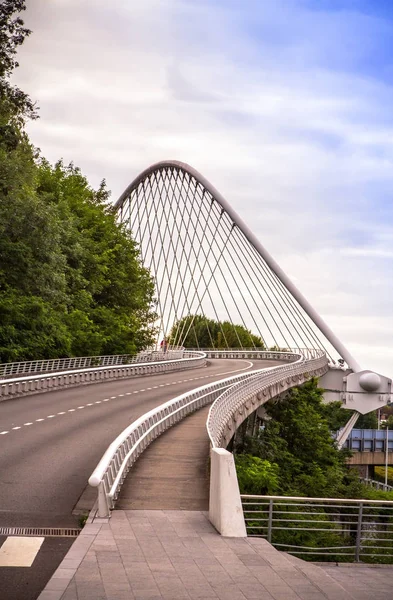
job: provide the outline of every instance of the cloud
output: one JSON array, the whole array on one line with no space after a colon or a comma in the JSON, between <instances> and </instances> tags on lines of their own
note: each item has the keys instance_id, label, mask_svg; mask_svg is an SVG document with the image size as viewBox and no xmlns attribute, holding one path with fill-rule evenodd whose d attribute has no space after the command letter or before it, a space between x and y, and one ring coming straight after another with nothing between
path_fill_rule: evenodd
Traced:
<instances>
[{"instance_id":1,"label":"cloud","mask_svg":"<svg viewBox=\"0 0 393 600\"><path fill-rule=\"evenodd\" d=\"M320 2L308 0L277 0L273 3L255 1L147 0L143 3L64 0L34 0L24 18L34 32L22 49L15 81L39 103L41 119L28 126L33 141L50 160L75 161L95 186L105 177L115 200L140 170L161 159L174 158L190 163L209 179L231 203L306 296L348 346L359 351L359 361L366 365L376 362L381 372L390 373L393 359L388 336L393 329L391 258L393 253L392 220L393 159L392 72L388 57L392 36L392 20L359 2Z\"/></svg>"}]
</instances>

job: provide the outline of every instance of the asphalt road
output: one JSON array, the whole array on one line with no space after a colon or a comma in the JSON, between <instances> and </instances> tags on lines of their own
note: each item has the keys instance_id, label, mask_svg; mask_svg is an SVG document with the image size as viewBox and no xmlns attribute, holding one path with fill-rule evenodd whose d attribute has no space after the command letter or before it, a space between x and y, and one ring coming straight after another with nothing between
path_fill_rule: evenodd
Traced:
<instances>
[{"instance_id":1,"label":"asphalt road","mask_svg":"<svg viewBox=\"0 0 393 600\"><path fill-rule=\"evenodd\" d=\"M280 364L269 361L257 361L253 364L246 360L212 360L206 368L113 381L14 399L0 403L0 526L47 527L77 527L78 519L72 512L85 488L88 479L107 447L120 432L141 415L168 400L189 390L242 371ZM69 546L69 541L57 544L47 538L32 567L21 569L26 574L21 578L18 568L0 568L0 600L11 600L35 598L65 554ZM43 552L46 556L46 569L38 568ZM16 589L29 590L29 595L18 595ZM52 547L52 552L45 552L46 547ZM19 585L12 587L13 578ZM12 596L5 595L12 589Z\"/></svg>"}]
</instances>

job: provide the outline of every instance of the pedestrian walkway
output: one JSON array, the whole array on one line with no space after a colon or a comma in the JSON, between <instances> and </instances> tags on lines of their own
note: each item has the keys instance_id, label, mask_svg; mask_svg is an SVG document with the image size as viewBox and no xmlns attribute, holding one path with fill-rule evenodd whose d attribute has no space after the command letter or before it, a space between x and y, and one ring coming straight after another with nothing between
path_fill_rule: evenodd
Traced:
<instances>
[{"instance_id":1,"label":"pedestrian walkway","mask_svg":"<svg viewBox=\"0 0 393 600\"><path fill-rule=\"evenodd\" d=\"M120 510L115 510L109 522L97 522L87 525L40 596L39 600L195 600L211 599L228 600L386 600L393 598L393 568L362 568L367 572L363 587L358 581L359 567L339 568L324 568L292 558L276 550L261 538L223 538L213 529L204 511ZM339 575L346 572L345 578Z\"/></svg>"},{"instance_id":2,"label":"pedestrian walkway","mask_svg":"<svg viewBox=\"0 0 393 600\"><path fill-rule=\"evenodd\" d=\"M225 538L219 535L208 520L208 464L209 444L205 427L207 408L193 414L158 438L143 454L127 477L115 510L110 519L91 518L40 596L39 600L201 600L207 599L233 600L393 600L393 568L382 568L317 566L278 552L265 540L258 538Z\"/></svg>"}]
</instances>

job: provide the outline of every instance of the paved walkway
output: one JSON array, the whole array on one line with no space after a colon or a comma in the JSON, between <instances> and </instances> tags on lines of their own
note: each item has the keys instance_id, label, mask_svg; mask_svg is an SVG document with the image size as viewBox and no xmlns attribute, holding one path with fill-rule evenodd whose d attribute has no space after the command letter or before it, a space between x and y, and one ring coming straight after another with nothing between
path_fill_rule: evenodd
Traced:
<instances>
[{"instance_id":1,"label":"paved walkway","mask_svg":"<svg viewBox=\"0 0 393 600\"><path fill-rule=\"evenodd\" d=\"M181 600L187 599L252 600L389 600L393 598L393 569L389 568L330 567L324 568L288 557L276 550L264 540L256 538L234 539L219 536L207 519L207 513L200 511L179 511L115 510L109 522L97 522L87 525L40 596L39 600Z\"/></svg>"},{"instance_id":2,"label":"paved walkway","mask_svg":"<svg viewBox=\"0 0 393 600\"><path fill-rule=\"evenodd\" d=\"M128 475L115 511L110 519L95 519L88 523L40 596L38 600L186 600L203 599L237 600L393 600L393 568L384 568L317 566L279 552L264 540L255 538L223 538L217 533L208 520L206 509L208 502L208 462L209 444L205 431L206 408L190 416L159 438L147 449Z\"/></svg>"},{"instance_id":3,"label":"paved walkway","mask_svg":"<svg viewBox=\"0 0 393 600\"><path fill-rule=\"evenodd\" d=\"M210 405L187 417L179 424L171 428L158 438L148 447L129 473L121 489L120 496L116 504L116 508L125 509L160 509L183 510L208 510L209 496L209 460L210 444L206 429L206 422Z\"/></svg>"}]
</instances>

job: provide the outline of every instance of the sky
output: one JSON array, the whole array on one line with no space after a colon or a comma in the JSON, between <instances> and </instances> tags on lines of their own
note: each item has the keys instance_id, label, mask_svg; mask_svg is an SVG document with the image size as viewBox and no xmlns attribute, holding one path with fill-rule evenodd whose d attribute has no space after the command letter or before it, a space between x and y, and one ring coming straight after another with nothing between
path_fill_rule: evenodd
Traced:
<instances>
[{"instance_id":1,"label":"sky","mask_svg":"<svg viewBox=\"0 0 393 600\"><path fill-rule=\"evenodd\" d=\"M105 178L114 202L139 172L156 161L174 159L189 163L206 177L230 203L363 367L393 376L393 26L392 0L150 0L139 2L128 0L28 0L24 21L33 32L19 52L20 66L12 79L38 103L40 119L27 125L32 141L52 163L62 158L79 166L94 188Z\"/></svg>"}]
</instances>

